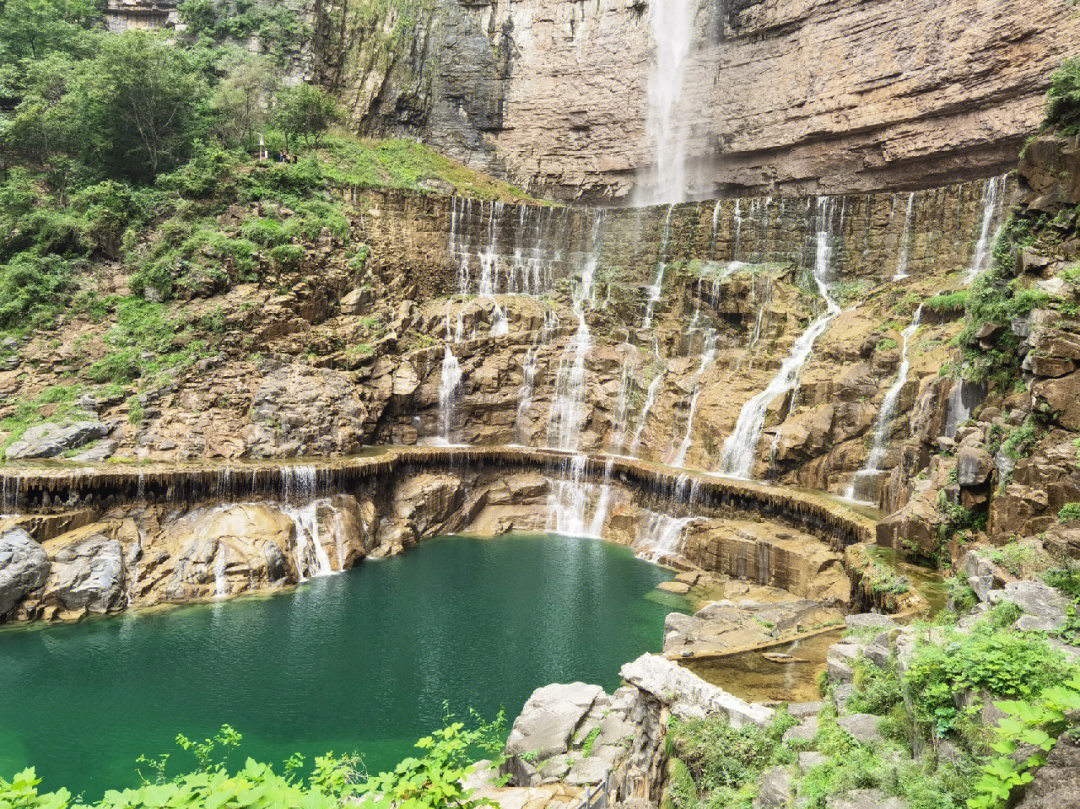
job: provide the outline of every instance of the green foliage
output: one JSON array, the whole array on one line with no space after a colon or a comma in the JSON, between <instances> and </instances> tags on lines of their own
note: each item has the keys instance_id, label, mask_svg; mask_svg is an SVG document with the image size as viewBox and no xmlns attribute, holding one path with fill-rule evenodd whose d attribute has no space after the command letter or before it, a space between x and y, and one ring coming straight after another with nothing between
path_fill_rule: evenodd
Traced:
<instances>
[{"instance_id":1,"label":"green foliage","mask_svg":"<svg viewBox=\"0 0 1080 809\"><path fill-rule=\"evenodd\" d=\"M34 327L46 325L63 306L71 286L71 263L54 255L41 256L35 252L25 252L17 255L8 262L0 266L0 328L8 329L23 325Z\"/></svg>"},{"instance_id":2,"label":"green foliage","mask_svg":"<svg viewBox=\"0 0 1080 809\"><path fill-rule=\"evenodd\" d=\"M969 290L960 290L954 292L940 293L924 301L923 306L930 311L941 314L949 314L962 312L967 305L971 294Z\"/></svg>"},{"instance_id":3,"label":"green foliage","mask_svg":"<svg viewBox=\"0 0 1080 809\"><path fill-rule=\"evenodd\" d=\"M1047 753L1052 750L1059 735L1071 727L1066 713L1080 711L1080 672L1073 670L1068 680L1043 688L1036 698L1027 701L1013 700L994 703L1006 715L999 722L995 732L998 741L992 746L997 755L981 767L981 776L974 784L974 796L968 800L968 809L998 809L1005 806L1013 789L1034 780L1032 772L1045 762ZM1014 756L1022 744L1035 749L1033 754L1018 763Z\"/></svg>"},{"instance_id":4,"label":"green foliage","mask_svg":"<svg viewBox=\"0 0 1080 809\"><path fill-rule=\"evenodd\" d=\"M855 691L848 700L847 707L852 713L866 713L878 715L885 715L896 705L901 702L902 696L901 682L894 663L881 668L865 658L860 658L855 664Z\"/></svg>"},{"instance_id":5,"label":"green foliage","mask_svg":"<svg viewBox=\"0 0 1080 809\"><path fill-rule=\"evenodd\" d=\"M395 770L370 777L361 771L359 757L337 757L332 753L317 758L306 784L297 775L304 763L297 753L285 763L283 775L276 773L270 765L248 758L242 768L232 774L228 766L229 755L238 749L243 737L226 724L214 737L197 742L179 734L176 744L195 757L196 769L168 778L169 754L153 759L142 756L137 763L146 767L151 777L143 776L143 785L135 789L108 790L95 809L326 809L350 805L380 809L471 809L491 802L477 799L462 784L477 753L495 754L501 749L505 723L502 713L494 722L482 723L472 714L473 728L456 721L416 743L422 755L402 761ZM64 788L50 793L38 793L39 780L32 768L16 774L10 783L0 777L0 807L15 809L82 809L72 804L70 792Z\"/></svg>"},{"instance_id":6,"label":"green foliage","mask_svg":"<svg viewBox=\"0 0 1080 809\"><path fill-rule=\"evenodd\" d=\"M335 99L322 88L304 84L284 89L277 94L276 102L275 123L285 134L287 139L302 138L305 145L318 145L329 127L341 117Z\"/></svg>"},{"instance_id":7,"label":"green foliage","mask_svg":"<svg viewBox=\"0 0 1080 809\"><path fill-rule=\"evenodd\" d=\"M1064 523L1080 520L1080 503L1074 502L1070 502L1063 505L1058 514L1059 522Z\"/></svg>"},{"instance_id":8,"label":"green foliage","mask_svg":"<svg viewBox=\"0 0 1080 809\"><path fill-rule=\"evenodd\" d=\"M280 61L299 50L311 36L311 29L298 15L283 4L271 3L259 3L254 0L185 0L177 8L181 19L187 26L189 36L204 37L219 43L231 41L245 43L253 36L259 38L264 50L272 54Z\"/></svg>"},{"instance_id":9,"label":"green foliage","mask_svg":"<svg viewBox=\"0 0 1080 809\"><path fill-rule=\"evenodd\" d=\"M696 806L699 793L710 805L722 805L725 800L734 802L738 797L747 798L752 784L765 768L785 755L780 743L785 730L797 723L787 711L780 711L769 726L763 728L752 724L736 729L720 716L685 720L671 719L668 731L669 744L673 753L687 768L694 795L684 794L676 805L677 809L689 809ZM685 792L690 793L689 784L684 782Z\"/></svg>"},{"instance_id":10,"label":"green foliage","mask_svg":"<svg viewBox=\"0 0 1080 809\"><path fill-rule=\"evenodd\" d=\"M919 649L902 679L903 687L912 707L913 718L919 726L941 737L957 729L964 720L961 710L956 707L955 696L969 690L977 692L984 690L995 696L1029 699L1044 688L1061 681L1068 669L1063 657L1040 638L1021 634L995 626L1014 616L1014 611L1008 616L1001 614L979 623L970 635L955 637L943 644L925 644Z\"/></svg>"},{"instance_id":11,"label":"green foliage","mask_svg":"<svg viewBox=\"0 0 1080 809\"><path fill-rule=\"evenodd\" d=\"M1080 128L1080 58L1067 58L1051 75L1046 114L1042 125L1043 129L1055 129L1065 135L1075 134Z\"/></svg>"},{"instance_id":12,"label":"green foliage","mask_svg":"<svg viewBox=\"0 0 1080 809\"><path fill-rule=\"evenodd\" d=\"M890 351L897 348L898 344L896 340L891 338L886 338L879 341L876 347L876 352L883 352Z\"/></svg>"}]
</instances>

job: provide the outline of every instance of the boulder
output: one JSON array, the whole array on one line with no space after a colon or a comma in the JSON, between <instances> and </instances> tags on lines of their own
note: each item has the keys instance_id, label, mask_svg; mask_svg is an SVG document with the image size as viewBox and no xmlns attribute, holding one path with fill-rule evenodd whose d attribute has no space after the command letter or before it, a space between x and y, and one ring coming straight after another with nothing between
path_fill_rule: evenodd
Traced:
<instances>
[{"instance_id":1,"label":"boulder","mask_svg":"<svg viewBox=\"0 0 1080 809\"><path fill-rule=\"evenodd\" d=\"M16 528L0 534L0 618L11 612L22 600L28 594L44 585L49 575L50 565L46 551L21 528Z\"/></svg>"},{"instance_id":2,"label":"boulder","mask_svg":"<svg viewBox=\"0 0 1080 809\"><path fill-rule=\"evenodd\" d=\"M861 613L845 616L845 625L850 629L859 629L876 628L884 630L894 629L898 626L895 620L889 616L876 613Z\"/></svg>"},{"instance_id":3,"label":"boulder","mask_svg":"<svg viewBox=\"0 0 1080 809\"><path fill-rule=\"evenodd\" d=\"M574 733L594 703L604 692L599 686L577 682L569 684L552 684L538 689L531 695L514 724L506 745L505 751L508 756L520 756L524 754L535 754L536 758L543 760L568 751Z\"/></svg>"},{"instance_id":4,"label":"boulder","mask_svg":"<svg viewBox=\"0 0 1080 809\"><path fill-rule=\"evenodd\" d=\"M51 554L52 569L42 595L42 601L48 603L55 602L65 610L73 612L106 613L120 610L126 605L124 550L120 541L100 533L95 533L68 543L63 537L49 542L46 546Z\"/></svg>"},{"instance_id":5,"label":"boulder","mask_svg":"<svg viewBox=\"0 0 1080 809\"><path fill-rule=\"evenodd\" d=\"M1067 611L1070 605L1068 600L1057 590L1041 582L1026 580L1007 583L1003 591L994 591L989 594L990 603L997 603L1002 600L1012 601L1023 609L1025 614L1017 621L1016 627L1023 631L1040 631L1051 632L1061 628L1067 622Z\"/></svg>"},{"instance_id":6,"label":"boulder","mask_svg":"<svg viewBox=\"0 0 1080 809\"><path fill-rule=\"evenodd\" d=\"M660 656L645 654L635 660L624 665L620 672L623 679L654 697L678 716L697 718L712 714L721 714L726 716L733 727L740 727L751 723L763 726L773 719L774 711L762 705L746 702L703 680L695 674Z\"/></svg>"},{"instance_id":7,"label":"boulder","mask_svg":"<svg viewBox=\"0 0 1080 809\"><path fill-rule=\"evenodd\" d=\"M1033 781L1025 788L1021 799L1014 809L1064 809L1077 806L1077 801L1080 794L1080 741L1072 738L1067 732L1059 737L1055 746L1047 756L1045 765L1035 772Z\"/></svg>"},{"instance_id":8,"label":"boulder","mask_svg":"<svg viewBox=\"0 0 1080 809\"><path fill-rule=\"evenodd\" d=\"M21 438L10 445L4 456L10 460L56 457L71 449L79 447L93 440L105 437L109 431L108 426L98 421L81 421L66 426L55 423L45 423L28 428Z\"/></svg>"},{"instance_id":9,"label":"boulder","mask_svg":"<svg viewBox=\"0 0 1080 809\"><path fill-rule=\"evenodd\" d=\"M827 755L814 751L805 751L798 754L798 768L804 773L817 766L827 763L830 759Z\"/></svg>"},{"instance_id":10,"label":"boulder","mask_svg":"<svg viewBox=\"0 0 1080 809\"><path fill-rule=\"evenodd\" d=\"M852 714L844 716L837 717L837 724L860 743L867 745L874 745L884 740L878 728L880 717L870 714Z\"/></svg>"},{"instance_id":11,"label":"boulder","mask_svg":"<svg viewBox=\"0 0 1080 809\"><path fill-rule=\"evenodd\" d=\"M995 467L993 456L982 447L961 446L957 454L957 482L962 486L983 486Z\"/></svg>"},{"instance_id":12,"label":"boulder","mask_svg":"<svg viewBox=\"0 0 1080 809\"><path fill-rule=\"evenodd\" d=\"M789 768L784 766L775 766L764 771L760 778L758 795L753 802L754 809L781 809L788 806L792 798L792 778Z\"/></svg>"},{"instance_id":13,"label":"boulder","mask_svg":"<svg viewBox=\"0 0 1080 809\"><path fill-rule=\"evenodd\" d=\"M818 729L818 719L816 715L812 715L807 717L799 724L789 728L783 734L782 741L786 743L793 741L810 741L817 735Z\"/></svg>"}]
</instances>

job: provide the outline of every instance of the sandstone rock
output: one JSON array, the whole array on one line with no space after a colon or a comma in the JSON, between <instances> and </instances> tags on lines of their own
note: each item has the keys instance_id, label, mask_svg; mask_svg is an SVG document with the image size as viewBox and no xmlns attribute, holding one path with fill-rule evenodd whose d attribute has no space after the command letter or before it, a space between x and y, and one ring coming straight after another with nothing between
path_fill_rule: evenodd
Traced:
<instances>
[{"instance_id":1,"label":"sandstone rock","mask_svg":"<svg viewBox=\"0 0 1080 809\"><path fill-rule=\"evenodd\" d=\"M688 593L690 589L689 585L683 582L675 581L669 581L667 582L662 582L657 585L657 589L679 595L684 595Z\"/></svg>"},{"instance_id":2,"label":"sandstone rock","mask_svg":"<svg viewBox=\"0 0 1080 809\"><path fill-rule=\"evenodd\" d=\"M46 551L21 528L4 531L0 538L0 618L4 617L14 609L26 595L44 585L49 575L50 565Z\"/></svg>"},{"instance_id":3,"label":"sandstone rock","mask_svg":"<svg viewBox=\"0 0 1080 809\"><path fill-rule=\"evenodd\" d=\"M805 751L798 754L798 768L804 773L813 768L824 764L829 761L829 757L821 753L813 751Z\"/></svg>"},{"instance_id":4,"label":"sandstone rock","mask_svg":"<svg viewBox=\"0 0 1080 809\"><path fill-rule=\"evenodd\" d=\"M985 449L965 446L960 448L957 454L956 468L957 472L957 482L962 486L981 486L986 482L994 468L993 458Z\"/></svg>"},{"instance_id":5,"label":"sandstone rock","mask_svg":"<svg viewBox=\"0 0 1080 809\"><path fill-rule=\"evenodd\" d=\"M750 723L764 725L773 718L773 710L757 704L747 703L708 683L689 671L668 660L652 654L646 654L622 667L620 673L623 679L640 689L649 693L663 704L668 705L674 714L687 717L699 717L716 713L725 715L734 728Z\"/></svg>"},{"instance_id":6,"label":"sandstone rock","mask_svg":"<svg viewBox=\"0 0 1080 809\"><path fill-rule=\"evenodd\" d=\"M104 423L96 421L83 421L65 426L54 423L45 423L28 428L20 439L14 442L7 448L5 456L12 460L56 457L71 449L81 446L89 441L101 438L108 434L109 428Z\"/></svg>"},{"instance_id":7,"label":"sandstone rock","mask_svg":"<svg viewBox=\"0 0 1080 809\"><path fill-rule=\"evenodd\" d=\"M536 690L530 697L513 726L505 748L507 755L518 756L527 753L534 753L538 759L545 759L555 755L567 752L574 732L603 690L598 686L578 683L568 684L552 684Z\"/></svg>"}]
</instances>

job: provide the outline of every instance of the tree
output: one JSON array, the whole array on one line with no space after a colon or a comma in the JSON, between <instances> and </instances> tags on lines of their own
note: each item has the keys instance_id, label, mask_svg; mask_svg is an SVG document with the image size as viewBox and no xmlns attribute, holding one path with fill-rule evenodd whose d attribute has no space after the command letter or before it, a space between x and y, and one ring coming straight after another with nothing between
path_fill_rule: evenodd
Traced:
<instances>
[{"instance_id":1,"label":"tree","mask_svg":"<svg viewBox=\"0 0 1080 809\"><path fill-rule=\"evenodd\" d=\"M226 147L239 142L243 146L250 146L257 132L267 122L270 104L277 86L277 81L269 60L264 57L237 50L222 61L226 74L217 87L211 102L217 136Z\"/></svg>"},{"instance_id":2,"label":"tree","mask_svg":"<svg viewBox=\"0 0 1080 809\"><path fill-rule=\"evenodd\" d=\"M2 61L30 58L37 59L57 49L72 51L84 49L88 43L86 29L101 17L97 5L93 0L6 0L0 7L0 57L5 57Z\"/></svg>"},{"instance_id":3,"label":"tree","mask_svg":"<svg viewBox=\"0 0 1080 809\"><path fill-rule=\"evenodd\" d=\"M129 31L104 39L100 53L83 79L80 99L84 116L84 139L86 160L93 163L96 151L105 154L116 172L138 179L155 179L158 173L185 159L202 122L203 98L206 90L203 76L187 51L173 47L156 35L138 31Z\"/></svg>"},{"instance_id":4,"label":"tree","mask_svg":"<svg viewBox=\"0 0 1080 809\"><path fill-rule=\"evenodd\" d=\"M321 88L305 84L281 90L277 96L275 120L286 136L287 141L294 137L302 137L306 145L319 145L320 140L332 123L336 122L340 116L336 102L331 95Z\"/></svg>"}]
</instances>

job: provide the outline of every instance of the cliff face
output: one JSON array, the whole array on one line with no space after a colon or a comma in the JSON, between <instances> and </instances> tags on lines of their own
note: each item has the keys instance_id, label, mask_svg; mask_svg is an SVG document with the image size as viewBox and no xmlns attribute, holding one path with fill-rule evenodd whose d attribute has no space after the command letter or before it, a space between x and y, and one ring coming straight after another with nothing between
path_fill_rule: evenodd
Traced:
<instances>
[{"instance_id":1,"label":"cliff face","mask_svg":"<svg viewBox=\"0 0 1080 809\"><path fill-rule=\"evenodd\" d=\"M1024 139L1038 127L1049 73L1080 43L1080 19L1065 0L1030 5L969 0L890 2L883 0L704 0L698 6L675 117L687 130L687 168L695 197L741 193L829 193L911 188L999 173L1011 165ZM664 11L626 0L483 2L436 1L434 5L406 3L372 22L353 0L333 19L346 19L317 44L327 65L322 79L340 86L360 130L418 135L466 161L504 174L534 189L565 198L623 198L629 194L639 171L655 161L655 147L648 134L649 83L657 61L649 16ZM383 31L382 45L363 45L361 31ZM383 39L396 32L390 49ZM408 20L408 32L394 26Z\"/></svg>"}]
</instances>

